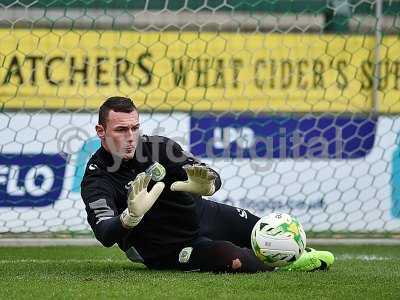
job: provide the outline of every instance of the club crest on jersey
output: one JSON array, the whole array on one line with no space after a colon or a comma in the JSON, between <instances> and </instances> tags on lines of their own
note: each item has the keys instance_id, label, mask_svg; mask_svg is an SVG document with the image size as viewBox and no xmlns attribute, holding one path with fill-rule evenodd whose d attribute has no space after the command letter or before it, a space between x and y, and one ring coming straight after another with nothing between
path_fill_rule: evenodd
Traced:
<instances>
[{"instance_id":1,"label":"club crest on jersey","mask_svg":"<svg viewBox=\"0 0 400 300\"><path fill-rule=\"evenodd\" d=\"M155 162L145 170L146 174L151 176L152 180L157 182L163 180L166 174L166 171L164 167L159 163L157 162Z\"/></svg>"}]
</instances>

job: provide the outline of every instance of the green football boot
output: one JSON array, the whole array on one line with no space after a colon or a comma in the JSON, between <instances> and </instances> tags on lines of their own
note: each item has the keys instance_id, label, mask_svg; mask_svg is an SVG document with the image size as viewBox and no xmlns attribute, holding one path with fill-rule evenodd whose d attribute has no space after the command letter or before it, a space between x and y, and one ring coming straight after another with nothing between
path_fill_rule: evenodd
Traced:
<instances>
[{"instance_id":1,"label":"green football boot","mask_svg":"<svg viewBox=\"0 0 400 300\"><path fill-rule=\"evenodd\" d=\"M307 248L306 246L306 251L314 252L318 258L321 262L321 267L318 269L323 271L328 270L333 265L334 261L334 256L331 252L327 251L316 250L312 248Z\"/></svg>"},{"instance_id":2,"label":"green football boot","mask_svg":"<svg viewBox=\"0 0 400 300\"><path fill-rule=\"evenodd\" d=\"M305 248L305 252L301 255L299 259L288 265L280 268L277 270L288 271L304 271L304 272L320 270L328 270L332 265L334 261L334 257L332 253L328 251L318 251L312 248Z\"/></svg>"}]
</instances>

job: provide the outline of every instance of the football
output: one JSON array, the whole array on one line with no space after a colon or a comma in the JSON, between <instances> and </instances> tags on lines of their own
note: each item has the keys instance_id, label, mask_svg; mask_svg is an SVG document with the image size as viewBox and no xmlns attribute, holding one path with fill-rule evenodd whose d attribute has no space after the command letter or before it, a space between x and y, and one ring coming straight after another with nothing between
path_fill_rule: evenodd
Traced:
<instances>
[{"instance_id":1,"label":"football","mask_svg":"<svg viewBox=\"0 0 400 300\"><path fill-rule=\"evenodd\" d=\"M261 218L255 225L252 231L251 240L252 249L257 257L266 264L273 267L280 267L285 265L298 259L303 252L306 246L306 235L298 219L285 213L272 213Z\"/></svg>"}]
</instances>

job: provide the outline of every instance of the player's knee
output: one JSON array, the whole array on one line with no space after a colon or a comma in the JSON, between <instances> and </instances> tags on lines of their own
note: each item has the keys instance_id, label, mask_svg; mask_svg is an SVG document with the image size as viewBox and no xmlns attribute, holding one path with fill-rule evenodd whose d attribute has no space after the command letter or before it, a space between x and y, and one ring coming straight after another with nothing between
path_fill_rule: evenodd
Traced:
<instances>
[{"instance_id":1,"label":"player's knee","mask_svg":"<svg viewBox=\"0 0 400 300\"><path fill-rule=\"evenodd\" d=\"M232 267L231 267L233 271L239 270L242 266L242 264L239 258L235 259L232 262Z\"/></svg>"},{"instance_id":2,"label":"player's knee","mask_svg":"<svg viewBox=\"0 0 400 300\"><path fill-rule=\"evenodd\" d=\"M215 246L216 256L217 256L223 259L228 267L229 270L234 271L239 271L242 267L244 258L242 254L241 248L228 241L216 241L215 244L214 248Z\"/></svg>"},{"instance_id":3,"label":"player's knee","mask_svg":"<svg viewBox=\"0 0 400 300\"><path fill-rule=\"evenodd\" d=\"M252 273L262 271L270 271L262 262L257 259L250 249L240 247L230 242L226 241L217 241L216 246L220 258L221 256L225 262L229 272L245 272Z\"/></svg>"}]
</instances>

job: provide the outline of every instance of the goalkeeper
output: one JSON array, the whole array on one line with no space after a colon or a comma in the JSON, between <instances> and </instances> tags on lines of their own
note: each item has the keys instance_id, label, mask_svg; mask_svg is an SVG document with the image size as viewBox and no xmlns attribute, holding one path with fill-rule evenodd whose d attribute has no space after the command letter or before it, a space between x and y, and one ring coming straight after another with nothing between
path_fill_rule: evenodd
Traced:
<instances>
[{"instance_id":1,"label":"goalkeeper","mask_svg":"<svg viewBox=\"0 0 400 300\"><path fill-rule=\"evenodd\" d=\"M166 137L139 135L139 112L131 100L123 97L111 97L104 102L99 111L99 120L96 131L101 141L101 148L89 159L81 186L81 194L86 207L88 221L96 237L104 246L109 247L116 243L131 259L140 260L151 269L175 269L187 271L238 272L253 272L274 270L261 262L252 252L250 242L250 234L254 225L260 219L245 210L206 200L201 197L213 195L222 185L218 173L183 150L177 143ZM288 269L311 270L329 267L333 260L325 251L312 251L306 253Z\"/></svg>"}]
</instances>

